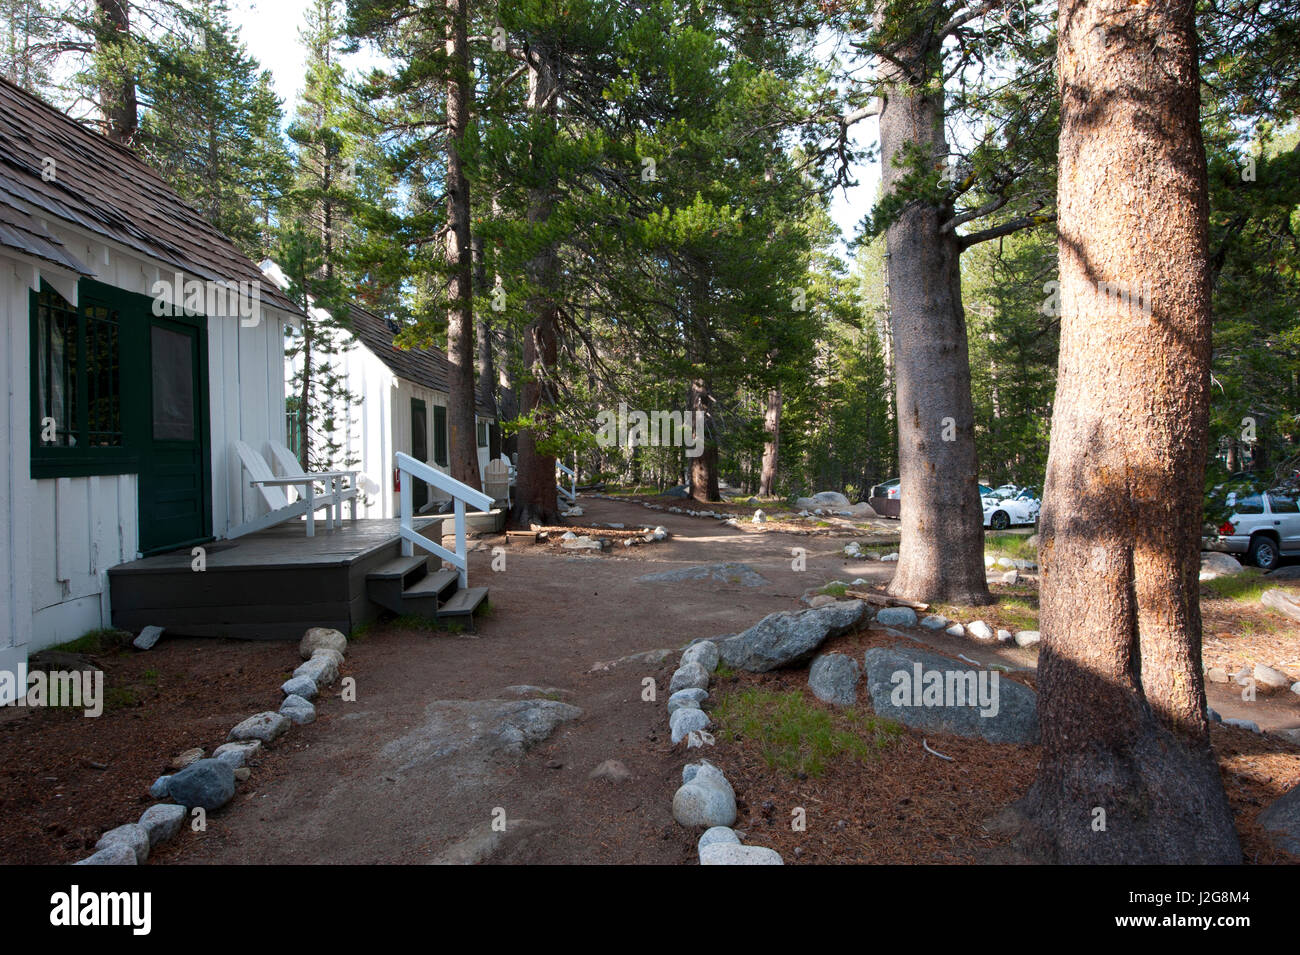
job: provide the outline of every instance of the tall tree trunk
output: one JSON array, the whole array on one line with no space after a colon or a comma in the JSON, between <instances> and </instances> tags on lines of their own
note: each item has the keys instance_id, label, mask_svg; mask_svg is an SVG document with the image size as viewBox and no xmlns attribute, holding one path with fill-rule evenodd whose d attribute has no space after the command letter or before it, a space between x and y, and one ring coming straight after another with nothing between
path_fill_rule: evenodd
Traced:
<instances>
[{"instance_id":1,"label":"tall tree trunk","mask_svg":"<svg viewBox=\"0 0 1300 955\"><path fill-rule=\"evenodd\" d=\"M1242 857L1217 763L1210 748L1202 673L1198 580L1202 482L1207 448L1211 328L1208 272L1206 161L1201 137L1194 7L1180 0L1154 0L1139 8L1123 0L1062 0L1059 13L1061 106L1059 241L1062 316L1059 373L1040 536L1042 653L1038 670L1043 748L1036 782L1023 804L1031 823L1022 834L1025 846L1058 863L1238 863ZM1107 293L1114 283L1129 288L1149 283L1149 309Z\"/></svg>"},{"instance_id":2,"label":"tall tree trunk","mask_svg":"<svg viewBox=\"0 0 1300 955\"><path fill-rule=\"evenodd\" d=\"M472 265L470 205L470 186L464 170L462 154L470 113L470 91L472 87L467 36L468 0L444 0L448 16L446 48L450 70L446 100L448 146L446 180L447 202L447 229L445 257L450 269L447 354L449 365L448 401L449 471L453 478L475 489L481 489L476 447Z\"/></svg>"},{"instance_id":3,"label":"tall tree trunk","mask_svg":"<svg viewBox=\"0 0 1300 955\"><path fill-rule=\"evenodd\" d=\"M138 130L138 107L136 82L131 51L130 20L130 5L128 0L96 0L93 24L95 44L95 57L101 108L105 124L105 136L126 146L132 143Z\"/></svg>"},{"instance_id":4,"label":"tall tree trunk","mask_svg":"<svg viewBox=\"0 0 1300 955\"><path fill-rule=\"evenodd\" d=\"M782 404L782 394L779 386L768 390L764 421L764 430L766 437L762 459L762 464L758 495L765 497L773 496L776 481L780 440L780 419Z\"/></svg>"},{"instance_id":5,"label":"tall tree trunk","mask_svg":"<svg viewBox=\"0 0 1300 955\"><path fill-rule=\"evenodd\" d=\"M985 577L983 515L977 484L977 468L966 323L961 302L959 237L952 231L940 231L952 209L913 201L887 230L889 298L896 380L899 454L901 543L899 564L888 592L896 596L928 602L983 604L991 601ZM936 167L945 163L948 149L943 132L943 91L926 91L938 74L937 38L925 34L897 51L897 58L908 70L888 62L880 68L887 85L880 116L882 191L890 193L909 170L897 163L909 148L920 148ZM908 74L921 81L916 87L908 84Z\"/></svg>"},{"instance_id":6,"label":"tall tree trunk","mask_svg":"<svg viewBox=\"0 0 1300 955\"><path fill-rule=\"evenodd\" d=\"M541 250L529 264L529 281L537 291L531 307L536 316L529 328L525 344L525 382L523 392L523 414L533 415L543 408L539 420L550 421L549 411L554 399L554 374L558 356L559 309L553 298L559 272L557 255L553 246ZM517 445L517 483L511 521L518 526L527 527L531 524L553 525L560 522L556 485L556 457L540 451L538 436L531 428L519 431ZM549 50L541 44L534 44L529 51L527 105L542 122L554 126L557 96L556 77ZM550 218L554 201L553 187L546 176L538 176L543 184L529 190L529 225L540 226ZM541 164L542 156L530 156L534 166Z\"/></svg>"},{"instance_id":7,"label":"tall tree trunk","mask_svg":"<svg viewBox=\"0 0 1300 955\"><path fill-rule=\"evenodd\" d=\"M697 440L703 440L703 450L701 454L689 459L689 478L690 496L699 502L715 502L721 500L719 488L718 463L718 448L716 438L716 428L712 412L712 396L709 382L701 377L691 381L688 408L691 422L703 420L704 426Z\"/></svg>"},{"instance_id":8,"label":"tall tree trunk","mask_svg":"<svg viewBox=\"0 0 1300 955\"><path fill-rule=\"evenodd\" d=\"M529 428L517 432L518 465L514 502L510 520L515 527L526 528L533 524L552 526L560 523L556 478L556 460L554 455L544 454L538 449L536 433ZM550 401L542 394L548 383L536 374L533 369L554 367L558 357L557 315L552 311L540 315L529 327L525 338L524 355L525 368L529 370L523 388L523 413L528 414Z\"/></svg>"}]
</instances>

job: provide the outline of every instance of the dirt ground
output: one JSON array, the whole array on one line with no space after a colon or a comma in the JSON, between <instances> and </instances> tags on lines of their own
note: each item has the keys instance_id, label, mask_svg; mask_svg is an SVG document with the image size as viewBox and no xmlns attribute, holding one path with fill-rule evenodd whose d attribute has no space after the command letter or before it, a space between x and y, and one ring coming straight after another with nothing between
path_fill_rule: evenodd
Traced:
<instances>
[{"instance_id":1,"label":"dirt ground","mask_svg":"<svg viewBox=\"0 0 1300 955\"><path fill-rule=\"evenodd\" d=\"M485 831L497 811L513 821L487 860L492 863L692 863L697 835L672 821L671 800L689 756L669 743L663 700L677 654L657 665L634 661L594 670L595 663L739 631L773 611L795 609L803 591L833 578L886 583L894 565L843 558L841 537L792 534L645 509L637 504L584 498L585 524L663 525L674 535L664 542L591 556L557 553L548 546L510 545L504 572L493 572L491 549L506 538L485 538L471 555L471 580L491 587L491 611L471 635L378 625L352 643L342 673L356 679L357 702L343 702L336 687L319 698L317 722L295 729L259 761L228 807L209 815L207 832L187 832L154 852L150 863L421 863ZM81 857L104 829L133 820L151 802L146 787L176 754L192 746L215 747L239 718L279 705L279 685L298 662L295 645L164 639L153 651L101 658L110 686L135 687L139 705L122 704L95 721L50 711L32 711L0 721L0 862L62 862ZM995 747L954 737L928 741L954 761L937 760L906 732L896 749L873 765L838 767L811 781L770 772L744 744L719 745L705 754L729 775L741 803L737 828L782 852L787 862L989 862L999 846L980 823L1025 790L1037 756L1034 747ZM554 687L583 713L519 760L503 761L482 777L456 779L446 772L395 772L384 750L422 725L431 701L502 699L508 685ZM1300 749L1235 730L1215 729L1215 739L1251 861L1279 861L1251 831L1254 813L1300 778ZM645 583L643 575L723 562L747 563L767 581L751 587L735 576ZM1033 651L995 650L940 638L936 650L1032 667ZM714 694L746 682L802 687L807 671L722 678ZM618 783L588 775L607 758L623 761L633 778ZM791 805L808 807L808 832L795 835L787 824ZM854 651L890 636L868 631L838 641ZM658 701L642 701L644 678L656 679ZM794 571L792 548L805 548L807 570Z\"/></svg>"}]
</instances>

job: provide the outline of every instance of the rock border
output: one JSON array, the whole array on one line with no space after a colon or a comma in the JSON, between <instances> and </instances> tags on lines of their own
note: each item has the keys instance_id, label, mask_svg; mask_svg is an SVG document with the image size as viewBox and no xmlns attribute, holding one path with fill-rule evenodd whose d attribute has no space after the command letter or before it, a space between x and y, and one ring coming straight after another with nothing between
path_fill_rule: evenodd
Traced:
<instances>
[{"instance_id":1,"label":"rock border","mask_svg":"<svg viewBox=\"0 0 1300 955\"><path fill-rule=\"evenodd\" d=\"M234 798L236 784L251 778L250 760L296 725L314 722L317 713L313 701L321 689L337 682L348 644L347 636L335 629L314 627L307 630L297 647L303 662L279 689L284 697L279 709L255 713L234 726L208 759L201 747L191 748L173 759L170 765L176 772L158 777L148 789L151 795L160 801L146 808L137 822L125 824L104 832L95 847L95 852L72 865L144 865L152 849L178 835L193 809L216 810Z\"/></svg>"},{"instance_id":2,"label":"rock border","mask_svg":"<svg viewBox=\"0 0 1300 955\"><path fill-rule=\"evenodd\" d=\"M771 848L743 844L734 827L737 810L734 790L721 771L705 758L696 763L688 763L682 767L682 783L673 795L672 810L675 821L687 828L705 828L697 843L698 860L701 865L784 865L781 855ZM673 746L685 741L687 750L716 742L708 732L713 722L700 706L709 696L708 688L721 661L720 652L715 640L701 639L684 648L677 668L669 682L671 692L666 702Z\"/></svg>"}]
</instances>

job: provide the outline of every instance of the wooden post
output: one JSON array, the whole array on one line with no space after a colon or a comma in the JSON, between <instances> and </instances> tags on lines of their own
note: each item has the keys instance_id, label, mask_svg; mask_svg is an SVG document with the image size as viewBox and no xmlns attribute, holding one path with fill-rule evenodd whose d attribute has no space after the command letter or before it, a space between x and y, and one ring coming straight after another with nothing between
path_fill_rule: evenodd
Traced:
<instances>
[{"instance_id":1,"label":"wooden post","mask_svg":"<svg viewBox=\"0 0 1300 955\"><path fill-rule=\"evenodd\" d=\"M413 545L407 536L412 527L412 515L413 503L411 483L414 479L412 475L399 466L399 477L400 527L402 532L401 547L401 555L405 557L413 556Z\"/></svg>"},{"instance_id":2,"label":"wooden post","mask_svg":"<svg viewBox=\"0 0 1300 955\"><path fill-rule=\"evenodd\" d=\"M460 497L454 497L455 551L460 563L459 572L461 588L468 588L466 537L465 536L465 503Z\"/></svg>"}]
</instances>

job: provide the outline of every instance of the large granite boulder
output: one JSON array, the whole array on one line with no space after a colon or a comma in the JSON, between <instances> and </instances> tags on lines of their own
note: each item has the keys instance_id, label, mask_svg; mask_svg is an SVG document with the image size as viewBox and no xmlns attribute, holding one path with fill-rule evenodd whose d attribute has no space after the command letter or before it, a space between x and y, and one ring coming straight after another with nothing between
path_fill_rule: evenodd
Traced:
<instances>
[{"instance_id":1,"label":"large granite boulder","mask_svg":"<svg viewBox=\"0 0 1300 955\"><path fill-rule=\"evenodd\" d=\"M747 630L719 641L718 646L722 661L731 667L752 672L765 672L807 659L826 639L848 632L857 626L868 613L867 605L861 600L844 600L809 610L777 612L769 615Z\"/></svg>"},{"instance_id":2,"label":"large granite boulder","mask_svg":"<svg viewBox=\"0 0 1300 955\"><path fill-rule=\"evenodd\" d=\"M999 671L982 670L948 657L907 647L868 649L864 658L867 687L875 713L922 731L981 738L989 742L1025 744L1039 742L1035 692L1019 683L1002 679Z\"/></svg>"}]
</instances>

